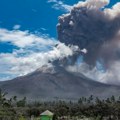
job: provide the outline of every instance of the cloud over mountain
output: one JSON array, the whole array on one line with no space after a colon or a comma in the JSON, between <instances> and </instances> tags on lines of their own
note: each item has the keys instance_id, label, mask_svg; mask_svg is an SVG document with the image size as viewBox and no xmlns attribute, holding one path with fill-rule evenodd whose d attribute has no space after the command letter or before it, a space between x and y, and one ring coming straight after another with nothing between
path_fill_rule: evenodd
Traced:
<instances>
[{"instance_id":1,"label":"cloud over mountain","mask_svg":"<svg viewBox=\"0 0 120 120\"><path fill-rule=\"evenodd\" d=\"M0 53L0 75L3 76L4 79L1 77L1 81L2 80L11 79L15 77L25 75L29 73L34 71L44 65L47 65L51 63L48 63L58 59L62 59L65 57L71 56L73 55L75 51L79 50L77 46L67 46L63 43L61 43L58 41L45 35L41 35L41 34L38 35L31 33L28 31L14 30L0 29L0 41L3 42L7 42L17 47L17 49L14 49L12 53ZM4 77L5 76L7 77Z\"/></svg>"},{"instance_id":2,"label":"cloud over mountain","mask_svg":"<svg viewBox=\"0 0 120 120\"><path fill-rule=\"evenodd\" d=\"M89 72L85 72L81 67L78 72L84 72L89 77L93 76L92 75L88 75L88 73L92 73L94 77L92 78L95 78L102 82L108 83L112 83L117 84L120 80L119 73L116 71L118 71L118 67L120 63L119 61L120 59L120 8L120 3L117 3L110 8L105 7L109 4L110 0L98 0L100 1L92 0L86 0L85 2L81 1L78 4L74 5L70 13L63 15L59 17L59 22L57 26L58 36L59 40L67 45L71 44L76 45L78 45L82 50L82 48L86 48L88 52L84 56L84 61L87 67L85 70ZM101 66L102 68L102 74L99 69L100 69ZM78 71L78 67L77 65L77 69ZM97 70L98 65L99 67ZM115 78L115 80L112 79Z\"/></svg>"}]
</instances>

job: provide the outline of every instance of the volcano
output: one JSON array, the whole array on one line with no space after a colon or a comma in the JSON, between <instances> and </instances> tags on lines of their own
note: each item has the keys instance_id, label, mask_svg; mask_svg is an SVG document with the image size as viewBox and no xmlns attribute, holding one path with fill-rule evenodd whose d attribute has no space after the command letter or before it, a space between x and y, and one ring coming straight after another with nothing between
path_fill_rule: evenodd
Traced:
<instances>
[{"instance_id":1,"label":"volcano","mask_svg":"<svg viewBox=\"0 0 120 120\"><path fill-rule=\"evenodd\" d=\"M10 97L14 95L16 95L20 98L25 96L30 100L42 100L40 99L49 100L55 100L56 98L60 99L69 100L75 100L83 96L87 97L91 95L93 95L102 98L110 97L112 95L118 96L120 91L120 87L118 86L108 85L97 82L90 79L81 74L73 73L67 71L61 66L54 66L50 67L46 66L44 66L29 74L25 76L19 77L12 80L0 82L0 87L4 92L8 92Z\"/></svg>"}]
</instances>

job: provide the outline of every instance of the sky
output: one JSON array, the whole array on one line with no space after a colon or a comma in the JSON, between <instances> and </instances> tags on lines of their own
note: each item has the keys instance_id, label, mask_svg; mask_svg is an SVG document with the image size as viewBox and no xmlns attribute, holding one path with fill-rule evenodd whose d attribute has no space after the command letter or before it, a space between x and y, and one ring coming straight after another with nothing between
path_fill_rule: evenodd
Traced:
<instances>
[{"instance_id":1,"label":"sky","mask_svg":"<svg viewBox=\"0 0 120 120\"><path fill-rule=\"evenodd\" d=\"M80 0L1 0L0 3L0 80L8 80L20 75L23 75L36 69L37 67L34 68L34 66L39 66L43 64L37 62L40 58L43 61L41 53L54 48L50 47L53 46L57 43L57 37L56 26L58 22L58 16L69 12L72 6L78 2ZM117 2L119 2L119 0L111 0L109 6L106 7L110 7ZM34 65L30 65L34 62L33 61L37 63ZM51 55L49 57L52 59ZM25 67L20 67L23 66Z\"/></svg>"}]
</instances>

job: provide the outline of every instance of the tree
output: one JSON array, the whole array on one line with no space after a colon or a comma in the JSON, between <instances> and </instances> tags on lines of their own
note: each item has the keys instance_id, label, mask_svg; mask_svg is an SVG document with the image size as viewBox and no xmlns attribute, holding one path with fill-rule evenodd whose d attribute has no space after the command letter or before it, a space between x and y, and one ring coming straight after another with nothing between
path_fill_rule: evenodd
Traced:
<instances>
[{"instance_id":1,"label":"tree","mask_svg":"<svg viewBox=\"0 0 120 120\"><path fill-rule=\"evenodd\" d=\"M9 93L5 92L2 92L1 88L0 91L0 106L3 107L10 107L11 105L7 99L4 97Z\"/></svg>"},{"instance_id":2,"label":"tree","mask_svg":"<svg viewBox=\"0 0 120 120\"><path fill-rule=\"evenodd\" d=\"M25 97L21 100L17 101L17 107L25 107L26 105L26 97Z\"/></svg>"},{"instance_id":3,"label":"tree","mask_svg":"<svg viewBox=\"0 0 120 120\"><path fill-rule=\"evenodd\" d=\"M112 97L110 98L112 103L116 102L115 101L115 97L114 96L110 96Z\"/></svg>"}]
</instances>

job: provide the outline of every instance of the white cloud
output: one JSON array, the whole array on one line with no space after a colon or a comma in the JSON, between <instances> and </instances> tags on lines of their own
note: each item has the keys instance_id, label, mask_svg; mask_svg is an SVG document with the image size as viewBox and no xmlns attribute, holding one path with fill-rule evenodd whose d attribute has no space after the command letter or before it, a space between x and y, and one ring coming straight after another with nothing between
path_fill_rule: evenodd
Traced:
<instances>
[{"instance_id":1,"label":"white cloud","mask_svg":"<svg viewBox=\"0 0 120 120\"><path fill-rule=\"evenodd\" d=\"M108 0L86 0L85 2L81 1L74 5L74 7L80 8L81 7L87 7L89 9L98 9L103 8L107 5L108 5L110 1Z\"/></svg>"},{"instance_id":2,"label":"white cloud","mask_svg":"<svg viewBox=\"0 0 120 120\"><path fill-rule=\"evenodd\" d=\"M53 8L57 10L63 10L67 12L71 11L72 7L73 6L65 4L61 1L55 0L48 0L48 3L54 3L52 7Z\"/></svg>"},{"instance_id":3,"label":"white cloud","mask_svg":"<svg viewBox=\"0 0 120 120\"><path fill-rule=\"evenodd\" d=\"M120 67L120 61L116 61L112 63L109 69L104 72L99 71L99 70L95 67L91 69L89 65L85 63L84 62L78 65L79 64L71 65L73 66L68 66L66 69L71 72L74 72L80 74L78 73L82 74L81 73L87 77L92 79L90 80L94 80L102 83L109 84L119 85L120 83L120 73L119 75Z\"/></svg>"},{"instance_id":4,"label":"white cloud","mask_svg":"<svg viewBox=\"0 0 120 120\"><path fill-rule=\"evenodd\" d=\"M23 31L17 30L10 31L6 29L0 29L0 41L6 42L10 42L10 43L15 45L20 48L17 50L15 50L11 53L1 53L0 56L0 79L2 80L8 78L6 79L10 79L17 76L25 75L39 68L44 65L48 64L49 61L53 61L57 59L61 59L67 56L71 56L73 53L73 52L78 50L78 47L74 46L72 46L68 47L63 44L56 41L52 38L49 38L42 35L40 36L36 36L35 34L31 34L27 31ZM48 49L49 50L43 50L44 48L47 49L48 46L49 47L51 47L51 51L49 48ZM58 45L55 47L56 43ZM7 76L4 76L5 75Z\"/></svg>"},{"instance_id":5,"label":"white cloud","mask_svg":"<svg viewBox=\"0 0 120 120\"><path fill-rule=\"evenodd\" d=\"M13 44L18 47L24 48L30 46L32 46L37 44L42 45L54 45L55 43L55 41L51 38L52 39L47 38L47 36L42 35L38 36L31 33L28 32L30 31L26 31L14 30L10 31L6 29L0 29L0 41L3 42L9 42Z\"/></svg>"},{"instance_id":6,"label":"white cloud","mask_svg":"<svg viewBox=\"0 0 120 120\"><path fill-rule=\"evenodd\" d=\"M101 10L99 9L104 8L102 12L103 12L105 16L107 16L108 19L113 19L118 16L120 15L120 2L117 2L114 6L113 4L112 8L105 8L108 4L109 6L110 0L86 0L85 2L81 1L76 4L72 7L74 10L74 6L76 8L87 7L85 8L90 9Z\"/></svg>"},{"instance_id":7,"label":"white cloud","mask_svg":"<svg viewBox=\"0 0 120 120\"><path fill-rule=\"evenodd\" d=\"M21 26L19 25L14 25L13 28L15 30L20 29Z\"/></svg>"},{"instance_id":8,"label":"white cloud","mask_svg":"<svg viewBox=\"0 0 120 120\"><path fill-rule=\"evenodd\" d=\"M116 3L112 8L106 8L104 11L104 12L110 19L114 19L115 17L120 16L120 2Z\"/></svg>"},{"instance_id":9,"label":"white cloud","mask_svg":"<svg viewBox=\"0 0 120 120\"><path fill-rule=\"evenodd\" d=\"M53 61L57 59L61 59L67 56L71 56L73 53L73 48L68 47L61 43L60 42L58 46L53 48L53 50L46 52L37 52L37 53L33 51L29 53L25 53L27 54L23 56L18 55L23 52L18 51L14 51L13 53L5 53L0 54L0 71L2 71L2 73L7 73L13 75L19 76L27 74L34 71L35 70L39 68L44 65L48 64L49 61ZM27 51L22 51L25 52L29 52Z\"/></svg>"}]
</instances>

